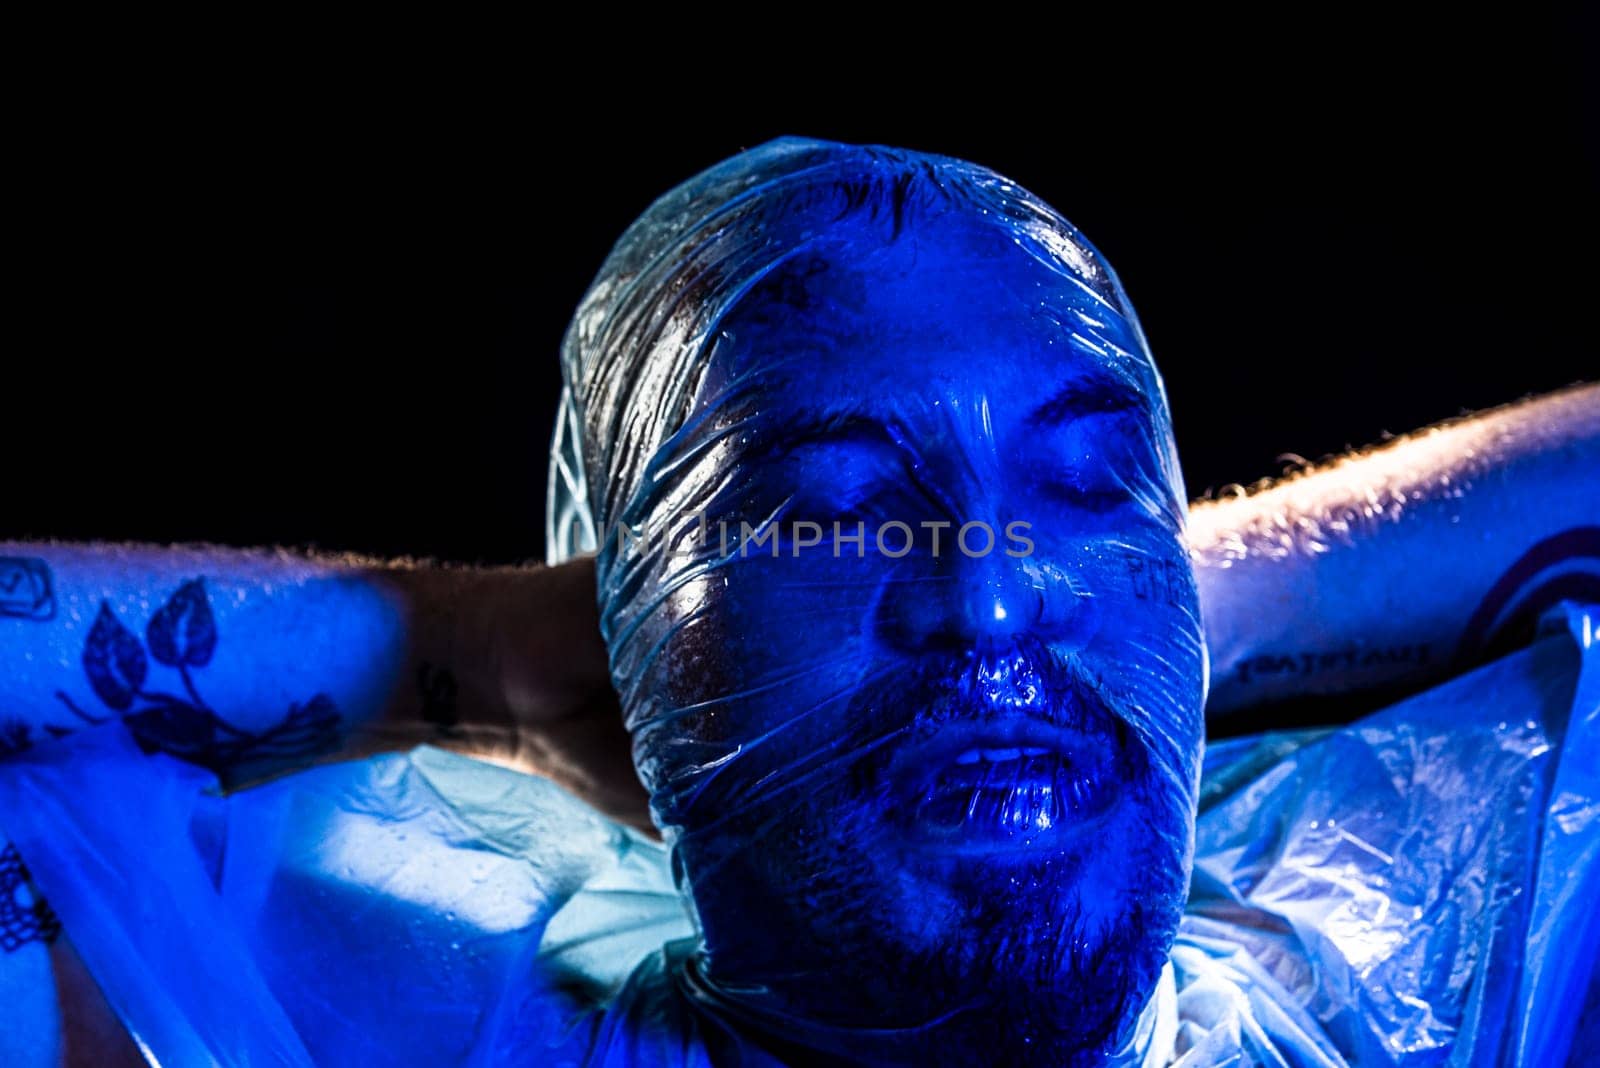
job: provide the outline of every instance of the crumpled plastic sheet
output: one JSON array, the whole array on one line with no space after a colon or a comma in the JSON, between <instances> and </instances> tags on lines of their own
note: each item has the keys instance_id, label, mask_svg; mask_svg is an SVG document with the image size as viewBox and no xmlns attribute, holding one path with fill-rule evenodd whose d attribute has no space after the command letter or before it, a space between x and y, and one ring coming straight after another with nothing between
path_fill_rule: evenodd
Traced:
<instances>
[{"instance_id":1,"label":"crumpled plastic sheet","mask_svg":"<svg viewBox=\"0 0 1600 1068\"><path fill-rule=\"evenodd\" d=\"M1229 1015L1220 1051L1239 1047L1262 1063L1280 1063L1255 1049L1289 1004L1320 1024L1319 1046L1353 1064L1561 1064L1589 995L1587 1049L1600 1037L1599 988L1589 988L1600 943L1593 905L1600 888L1600 665L1594 606L1569 605L1546 617L1546 636L1534 646L1284 754L1271 737L1225 742L1209 751L1188 917L1173 963L1198 979L1221 971L1268 972Z\"/></svg>"},{"instance_id":2,"label":"crumpled plastic sheet","mask_svg":"<svg viewBox=\"0 0 1600 1068\"><path fill-rule=\"evenodd\" d=\"M112 1004L155 1062L289 1065L528 1064L708 1065L739 1043L725 1022L703 1015L672 979L693 952L692 928L663 846L602 817L546 780L429 748L313 769L223 798L209 774L166 757L144 758L120 730L102 728L21 756L0 775L0 811ZM1193 886L1182 926L1131 1060L1146 1065L1538 1065L1591 1063L1600 1032L1594 900L1600 873L1600 664L1595 609L1568 608L1538 644L1344 729L1228 740L1208 752ZM1587 987L1586 1034L1572 1045ZM564 1013L550 1014L551 990L563 992Z\"/></svg>"}]
</instances>

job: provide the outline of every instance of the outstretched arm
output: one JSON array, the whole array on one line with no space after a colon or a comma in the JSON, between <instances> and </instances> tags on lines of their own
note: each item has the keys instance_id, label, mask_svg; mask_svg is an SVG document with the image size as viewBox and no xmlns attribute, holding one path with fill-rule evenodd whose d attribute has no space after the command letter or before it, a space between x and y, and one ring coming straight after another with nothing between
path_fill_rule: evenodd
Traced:
<instances>
[{"instance_id":1,"label":"outstretched arm","mask_svg":"<svg viewBox=\"0 0 1600 1068\"><path fill-rule=\"evenodd\" d=\"M1391 692L1455 673L1523 636L1538 612L1564 597L1600 598L1600 385L1582 385L1434 426L1230 498L1199 502L1191 508L1190 536L1213 671L1208 713L1214 720L1246 708L1294 697Z\"/></svg>"},{"instance_id":2,"label":"outstretched arm","mask_svg":"<svg viewBox=\"0 0 1600 1068\"><path fill-rule=\"evenodd\" d=\"M0 543L0 753L119 718L147 752L162 751L210 768L231 785L317 760L430 742L521 765L554 777L606 812L637 823L643 820L642 792L632 774L595 619L592 562L580 560L560 568L476 568L263 550L106 544Z\"/></svg>"}]
</instances>

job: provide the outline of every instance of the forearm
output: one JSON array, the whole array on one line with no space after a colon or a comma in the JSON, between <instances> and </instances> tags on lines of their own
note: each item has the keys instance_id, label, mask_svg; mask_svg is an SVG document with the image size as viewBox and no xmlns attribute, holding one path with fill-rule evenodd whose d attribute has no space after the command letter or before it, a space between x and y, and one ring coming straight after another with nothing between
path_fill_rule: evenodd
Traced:
<instances>
[{"instance_id":1,"label":"forearm","mask_svg":"<svg viewBox=\"0 0 1600 1068\"><path fill-rule=\"evenodd\" d=\"M1190 535L1212 664L1211 713L1295 696L1358 692L1436 678L1478 657L1558 596L1593 595L1600 538L1600 386L1585 385L1436 426L1238 497L1197 503L1191 510Z\"/></svg>"},{"instance_id":2,"label":"forearm","mask_svg":"<svg viewBox=\"0 0 1600 1068\"><path fill-rule=\"evenodd\" d=\"M569 649L536 661L549 670L521 683L508 668L507 641L556 643L555 632L508 635L503 631L523 600L536 600L551 579L544 569L476 569L266 550L102 544L0 543L0 745L16 747L113 718L123 719L143 748L166 751L212 768L231 781L334 754L349 755L428 740L477 749L516 751L518 719L537 721L595 668Z\"/></svg>"}]
</instances>

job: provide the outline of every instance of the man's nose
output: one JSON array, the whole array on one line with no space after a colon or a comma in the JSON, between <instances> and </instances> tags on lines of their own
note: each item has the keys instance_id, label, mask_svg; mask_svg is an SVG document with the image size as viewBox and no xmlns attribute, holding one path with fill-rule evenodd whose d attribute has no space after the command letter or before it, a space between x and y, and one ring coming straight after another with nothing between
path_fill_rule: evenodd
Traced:
<instances>
[{"instance_id":1,"label":"man's nose","mask_svg":"<svg viewBox=\"0 0 1600 1068\"><path fill-rule=\"evenodd\" d=\"M998 551L982 556L968 556L958 552L933 558L922 573L891 576L879 601L876 630L881 641L902 652L915 653L1005 647L1025 635L1078 648L1094 630L1091 597L1063 568L1031 557L1011 557Z\"/></svg>"}]
</instances>

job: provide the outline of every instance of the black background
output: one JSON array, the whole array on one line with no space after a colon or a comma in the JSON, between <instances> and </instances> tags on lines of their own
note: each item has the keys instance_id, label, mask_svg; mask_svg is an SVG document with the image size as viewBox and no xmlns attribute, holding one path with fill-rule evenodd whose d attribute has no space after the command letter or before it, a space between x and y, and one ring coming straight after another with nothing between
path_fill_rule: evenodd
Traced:
<instances>
[{"instance_id":1,"label":"black background","mask_svg":"<svg viewBox=\"0 0 1600 1068\"><path fill-rule=\"evenodd\" d=\"M1014 27L1008 56L986 41L897 68L871 49L815 55L793 69L762 53L733 66L702 54L634 73L608 102L587 91L620 75L579 48L578 74L542 75L539 53L479 80L439 72L424 57L402 63L406 75L307 88L288 59L238 80L150 66L108 83L65 122L38 118L16 167L35 189L16 209L41 235L25 252L3 427L13 462L0 536L279 543L496 562L541 556L546 453L559 380L556 353L567 319L610 244L655 195L730 153L784 133L890 144L966 157L1005 173L1059 208L1109 257L1132 296L1167 380L1191 494L1279 471L1281 454L1319 455L1596 374L1596 152L1592 40L1568 17L1525 15L1467 27L1276 28L1156 61L1132 39L1100 40Z\"/></svg>"}]
</instances>

